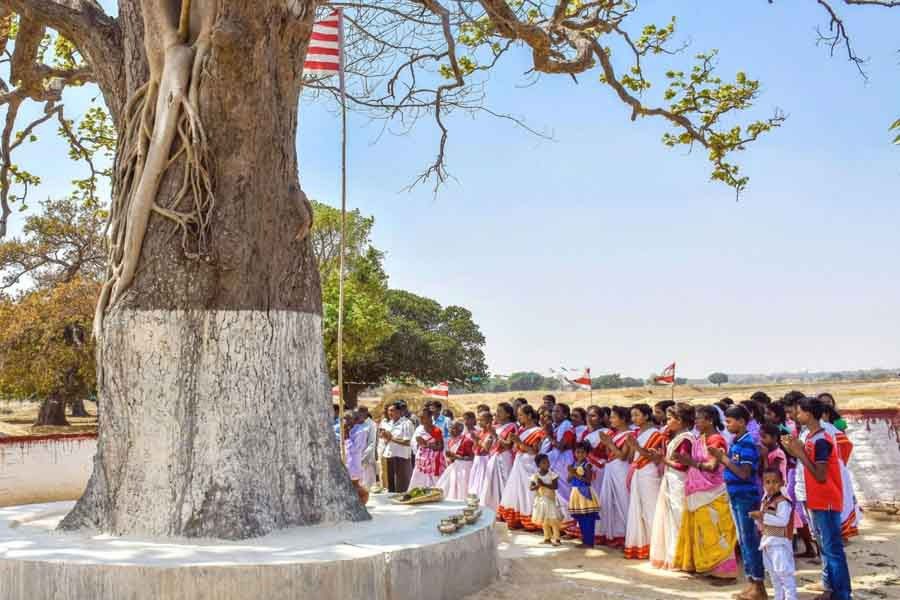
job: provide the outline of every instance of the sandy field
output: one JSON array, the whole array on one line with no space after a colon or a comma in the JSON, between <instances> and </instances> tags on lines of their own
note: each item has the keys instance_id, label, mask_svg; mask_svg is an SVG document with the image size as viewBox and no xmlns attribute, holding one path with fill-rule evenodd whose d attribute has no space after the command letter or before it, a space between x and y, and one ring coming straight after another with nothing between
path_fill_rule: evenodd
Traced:
<instances>
[{"instance_id":1,"label":"sandy field","mask_svg":"<svg viewBox=\"0 0 900 600\"><path fill-rule=\"evenodd\" d=\"M837 401L838 409L893 408L900 406L900 379L876 381L854 381L805 384L764 385L748 386L726 385L719 387L713 385L695 386L691 385L675 386L675 400L699 404L709 404L727 396L737 401L747 399L755 391L762 390L775 400L789 391L798 390L811 395L826 391L832 393ZM511 392L496 394L468 394L451 396L451 403L472 411L480 402L493 407L496 403L520 396L527 398L531 404L539 404L544 393L553 393L559 401L575 406L602 405L630 405L641 402L652 404L659 401L671 399L671 388L667 386L649 387L571 392L547 392L539 391Z\"/></svg>"},{"instance_id":2,"label":"sandy field","mask_svg":"<svg viewBox=\"0 0 900 600\"><path fill-rule=\"evenodd\" d=\"M710 600L730 600L733 594L742 589L743 584L715 588L706 578L652 569L647 561L625 561L620 553L601 549L579 550L571 540L558 549L540 544L542 538L533 534L509 532L503 524L495 527L499 543L501 578L496 584L465 600L598 600L602 599L639 600L660 600L684 598ZM900 522L870 519L864 520L860 535L847 546L855 600L870 600L900 597ZM810 600L819 594L811 585L819 582L820 565L808 560L797 560L797 582L800 600Z\"/></svg>"}]
</instances>

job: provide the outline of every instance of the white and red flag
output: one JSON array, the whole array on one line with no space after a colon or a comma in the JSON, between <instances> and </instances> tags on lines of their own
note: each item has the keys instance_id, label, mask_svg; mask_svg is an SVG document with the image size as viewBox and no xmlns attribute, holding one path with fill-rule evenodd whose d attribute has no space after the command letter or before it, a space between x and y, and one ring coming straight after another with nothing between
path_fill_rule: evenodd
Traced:
<instances>
[{"instance_id":1,"label":"white and red flag","mask_svg":"<svg viewBox=\"0 0 900 600\"><path fill-rule=\"evenodd\" d=\"M342 14L340 10L334 10L324 18L314 23L309 46L304 66L304 76L319 78L342 73Z\"/></svg>"},{"instance_id":2,"label":"white and red flag","mask_svg":"<svg viewBox=\"0 0 900 600\"><path fill-rule=\"evenodd\" d=\"M666 367L662 373L654 379L656 383L665 384L674 384L676 379L675 375L676 367L676 363L673 363Z\"/></svg>"},{"instance_id":3,"label":"white and red flag","mask_svg":"<svg viewBox=\"0 0 900 600\"><path fill-rule=\"evenodd\" d=\"M592 382L590 368L578 369L569 369L562 367L562 373L559 374L551 368L551 373L561 377L564 382L584 390L590 390Z\"/></svg>"},{"instance_id":4,"label":"white and red flag","mask_svg":"<svg viewBox=\"0 0 900 600\"><path fill-rule=\"evenodd\" d=\"M447 399L449 396L449 383L446 381L441 382L434 386L423 390L424 394L429 397L433 398L442 399Z\"/></svg>"},{"instance_id":5,"label":"white and red flag","mask_svg":"<svg viewBox=\"0 0 900 600\"><path fill-rule=\"evenodd\" d=\"M590 390L591 388L592 380L591 379L590 368L585 368L583 372L571 382L582 389Z\"/></svg>"}]
</instances>

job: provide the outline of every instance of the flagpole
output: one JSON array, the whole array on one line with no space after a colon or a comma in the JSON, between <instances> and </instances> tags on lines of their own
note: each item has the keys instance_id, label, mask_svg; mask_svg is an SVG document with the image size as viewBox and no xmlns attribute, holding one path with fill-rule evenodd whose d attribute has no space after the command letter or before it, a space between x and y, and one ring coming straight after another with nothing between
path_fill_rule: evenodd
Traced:
<instances>
[{"instance_id":1,"label":"flagpole","mask_svg":"<svg viewBox=\"0 0 900 600\"><path fill-rule=\"evenodd\" d=\"M343 341L344 307L345 244L346 231L347 183L346 179L347 169L347 117L344 66L344 44L343 11L338 7L338 12L339 82L341 101L341 207L340 228L339 257L339 288L337 361L341 442L340 441L342 459L346 459L346 451L344 442L345 430L344 420L345 402L343 374Z\"/></svg>"},{"instance_id":2,"label":"flagpole","mask_svg":"<svg viewBox=\"0 0 900 600\"><path fill-rule=\"evenodd\" d=\"M674 403L675 399L675 388L677 379L676 374L676 369L673 365L673 369L672 376L673 377L672 384L672 389L671 391L672 393L671 399Z\"/></svg>"}]
</instances>

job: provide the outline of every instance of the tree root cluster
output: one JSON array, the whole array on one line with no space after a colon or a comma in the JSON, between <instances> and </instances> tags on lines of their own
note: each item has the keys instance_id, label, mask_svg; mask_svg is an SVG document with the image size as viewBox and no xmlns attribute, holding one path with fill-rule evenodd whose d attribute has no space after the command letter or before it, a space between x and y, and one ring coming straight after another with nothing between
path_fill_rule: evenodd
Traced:
<instances>
[{"instance_id":1,"label":"tree root cluster","mask_svg":"<svg viewBox=\"0 0 900 600\"><path fill-rule=\"evenodd\" d=\"M173 223L173 234L181 233L182 248L186 258L197 260L209 257L211 217L215 202L206 133L201 119L199 105L199 87L204 66L209 54L208 31L215 7L215 0L192 0L174 0L160 3L145 0L146 41L151 73L149 81L134 92L126 104L120 119L120 138L115 164L115 185L108 227L109 255L106 277L97 306L94 323L94 335L100 337L104 314L117 302L133 283L151 214L155 214ZM181 168L181 185L164 205L157 200L164 176L174 168Z\"/></svg>"}]
</instances>

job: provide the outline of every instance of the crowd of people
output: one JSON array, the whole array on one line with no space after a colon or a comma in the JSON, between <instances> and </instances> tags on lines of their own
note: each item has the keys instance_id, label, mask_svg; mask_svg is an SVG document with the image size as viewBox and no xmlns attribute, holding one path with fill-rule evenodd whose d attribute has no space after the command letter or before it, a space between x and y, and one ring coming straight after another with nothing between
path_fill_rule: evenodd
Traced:
<instances>
[{"instance_id":1,"label":"crowd of people","mask_svg":"<svg viewBox=\"0 0 900 600\"><path fill-rule=\"evenodd\" d=\"M822 558L822 600L850 600L852 587L843 543L856 534L860 513L847 467L853 448L831 394L808 397L796 390L775 401L761 391L738 403L727 397L712 405L697 406L669 401L629 406L572 408L548 394L537 408L520 398L491 407L482 405L458 419L435 400L413 415L402 401L389 405L378 423L364 407L346 415L343 429L335 418L336 434L343 430L347 468L364 502L373 486L397 493L420 487L441 487L446 499L463 500L473 493L510 528L542 533L546 544L559 545L563 537L580 538L582 547L601 545L621 551L626 559L649 560L654 567L708 576L712 583L733 583L741 564L747 586L734 598L752 600L767 598L764 573L768 573L778 600L796 599L795 558Z\"/></svg>"}]
</instances>

